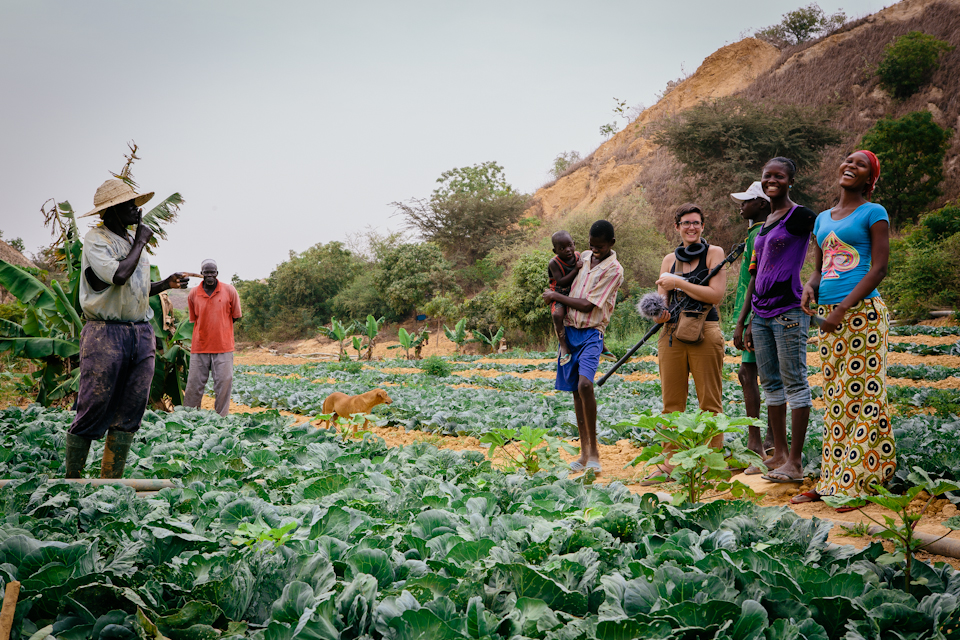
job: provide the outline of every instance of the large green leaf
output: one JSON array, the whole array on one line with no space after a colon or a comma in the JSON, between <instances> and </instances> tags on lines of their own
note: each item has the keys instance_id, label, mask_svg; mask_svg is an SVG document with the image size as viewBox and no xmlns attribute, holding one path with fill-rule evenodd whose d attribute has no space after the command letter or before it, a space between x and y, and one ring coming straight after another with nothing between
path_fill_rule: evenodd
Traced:
<instances>
[{"instance_id":1,"label":"large green leaf","mask_svg":"<svg viewBox=\"0 0 960 640\"><path fill-rule=\"evenodd\" d=\"M39 280L22 269L5 261L0 258L0 286L4 287L22 303L38 308L48 310L54 310L56 306L56 296L50 289Z\"/></svg>"},{"instance_id":2,"label":"large green leaf","mask_svg":"<svg viewBox=\"0 0 960 640\"><path fill-rule=\"evenodd\" d=\"M353 572L353 575L364 573L371 575L377 579L378 584L382 588L393 582L394 578L394 570L386 553L379 549L360 549L348 557L346 562Z\"/></svg>"},{"instance_id":3,"label":"large green leaf","mask_svg":"<svg viewBox=\"0 0 960 640\"><path fill-rule=\"evenodd\" d=\"M56 356L63 358L69 358L79 354L79 341L56 338L27 337L17 338L10 338L0 337L0 351L9 350L15 355L31 359L41 359Z\"/></svg>"},{"instance_id":4,"label":"large green leaf","mask_svg":"<svg viewBox=\"0 0 960 640\"><path fill-rule=\"evenodd\" d=\"M525 565L517 564L509 564L498 567L510 575L517 596L542 600L550 608L557 611L563 611L572 615L581 616L588 611L588 602L586 596L582 593L568 590L546 576Z\"/></svg>"}]
</instances>

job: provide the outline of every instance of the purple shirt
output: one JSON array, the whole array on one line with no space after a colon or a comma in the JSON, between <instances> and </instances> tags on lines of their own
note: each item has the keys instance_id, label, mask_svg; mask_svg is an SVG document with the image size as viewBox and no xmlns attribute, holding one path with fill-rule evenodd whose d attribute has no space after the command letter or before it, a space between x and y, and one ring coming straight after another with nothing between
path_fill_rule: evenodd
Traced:
<instances>
[{"instance_id":1,"label":"purple shirt","mask_svg":"<svg viewBox=\"0 0 960 640\"><path fill-rule=\"evenodd\" d=\"M756 237L749 271L756 276L752 305L753 311L758 317L771 318L800 306L802 287L800 272L806 256L812 228L817 215L805 207L794 206L785 216L769 227L765 226Z\"/></svg>"}]
</instances>

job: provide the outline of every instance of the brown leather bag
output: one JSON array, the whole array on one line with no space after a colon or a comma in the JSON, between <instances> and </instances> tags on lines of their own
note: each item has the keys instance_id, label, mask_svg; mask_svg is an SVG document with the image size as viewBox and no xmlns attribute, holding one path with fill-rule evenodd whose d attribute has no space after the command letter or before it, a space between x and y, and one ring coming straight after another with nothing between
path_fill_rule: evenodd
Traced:
<instances>
[{"instance_id":1,"label":"brown leather bag","mask_svg":"<svg viewBox=\"0 0 960 640\"><path fill-rule=\"evenodd\" d=\"M706 305L701 312L681 311L675 328L673 334L679 341L689 344L699 344L704 338L704 327L707 316L713 308L713 305Z\"/></svg>"}]
</instances>

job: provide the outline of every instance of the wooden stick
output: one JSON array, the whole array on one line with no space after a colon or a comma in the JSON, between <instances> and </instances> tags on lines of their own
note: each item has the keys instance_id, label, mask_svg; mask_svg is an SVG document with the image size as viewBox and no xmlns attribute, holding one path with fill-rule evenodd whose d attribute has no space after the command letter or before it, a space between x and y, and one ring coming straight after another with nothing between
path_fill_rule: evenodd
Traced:
<instances>
[{"instance_id":1,"label":"wooden stick","mask_svg":"<svg viewBox=\"0 0 960 640\"><path fill-rule=\"evenodd\" d=\"M56 478L55 480L60 482L64 481L82 484L96 485L98 486L119 484L133 487L136 491L155 491L164 488L172 488L176 485L170 480L158 479L97 479L90 478L70 479ZM8 479L0 479L0 489L14 480Z\"/></svg>"},{"instance_id":2,"label":"wooden stick","mask_svg":"<svg viewBox=\"0 0 960 640\"><path fill-rule=\"evenodd\" d=\"M2 607L0 610L0 640L9 640L14 618L20 590L20 581L13 581L6 584Z\"/></svg>"}]
</instances>

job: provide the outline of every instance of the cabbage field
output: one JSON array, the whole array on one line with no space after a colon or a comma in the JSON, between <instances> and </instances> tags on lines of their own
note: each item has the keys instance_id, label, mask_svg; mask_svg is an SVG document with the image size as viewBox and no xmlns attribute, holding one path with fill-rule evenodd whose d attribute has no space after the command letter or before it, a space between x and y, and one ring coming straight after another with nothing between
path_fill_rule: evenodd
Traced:
<instances>
[{"instance_id":1,"label":"cabbage field","mask_svg":"<svg viewBox=\"0 0 960 640\"><path fill-rule=\"evenodd\" d=\"M889 563L877 542L862 549L828 544L829 521L802 519L792 509L731 500L673 506L616 481L603 485L553 469L531 475L504 472L477 451L456 452L425 442L394 448L370 433L355 439L280 414L275 408L315 417L330 390L356 393L383 385L395 402L374 409L378 424L443 434L478 435L495 428L536 425L563 437L575 433L569 396L553 394L550 380L509 375L551 368L549 363L518 364L463 356L446 362L471 376L438 376L412 372L417 362L376 362L363 370L334 363L236 366L234 401L271 410L221 417L210 411L148 412L128 460L126 477L172 479L175 487L138 495L131 487L82 485L61 480L63 439L73 413L36 406L0 410L0 477L12 480L0 489L0 584L22 583L11 635L13 640L201 640L253 638L269 640L592 638L613 639L915 639L960 637L960 572L945 564L914 563L911 586L905 583L902 563ZM960 422L952 412L956 389L932 386L955 375L956 364L894 364L890 371L901 469L892 487L906 489L910 467L919 465L932 475L960 480ZM598 392L602 440L646 443L650 435L628 424L634 411L660 409L654 363L630 364L631 379L614 378ZM725 411L742 416L742 395L733 381L724 385ZM808 471L816 472L819 437L812 428L807 448ZM86 472L96 476L103 444L95 443ZM894 381L913 379L931 384L914 388Z\"/></svg>"}]
</instances>

